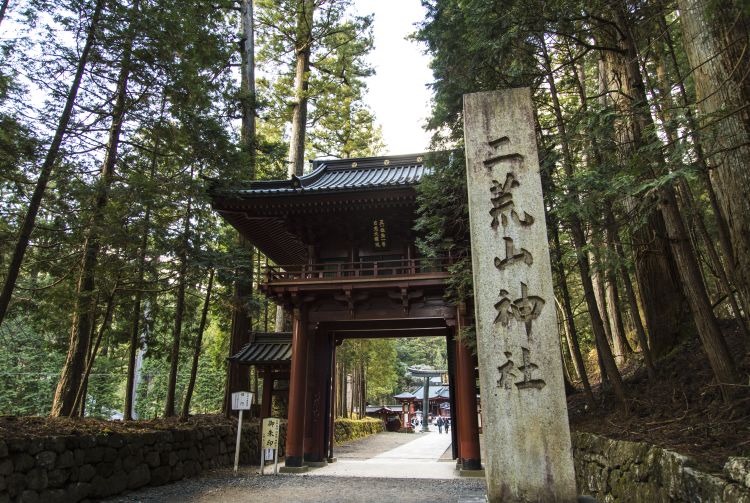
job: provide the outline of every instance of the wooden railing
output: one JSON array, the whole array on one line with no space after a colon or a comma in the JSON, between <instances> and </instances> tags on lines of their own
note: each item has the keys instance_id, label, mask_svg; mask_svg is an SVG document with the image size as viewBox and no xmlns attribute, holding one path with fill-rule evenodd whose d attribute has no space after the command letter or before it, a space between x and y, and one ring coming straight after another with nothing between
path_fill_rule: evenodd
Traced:
<instances>
[{"instance_id":1,"label":"wooden railing","mask_svg":"<svg viewBox=\"0 0 750 503\"><path fill-rule=\"evenodd\" d=\"M326 263L299 265L287 265L267 266L265 275L267 283L294 281L345 280L358 278L400 276L411 276L440 273L447 273L449 267L453 262L451 258L445 257L438 258L425 258L394 260Z\"/></svg>"}]
</instances>

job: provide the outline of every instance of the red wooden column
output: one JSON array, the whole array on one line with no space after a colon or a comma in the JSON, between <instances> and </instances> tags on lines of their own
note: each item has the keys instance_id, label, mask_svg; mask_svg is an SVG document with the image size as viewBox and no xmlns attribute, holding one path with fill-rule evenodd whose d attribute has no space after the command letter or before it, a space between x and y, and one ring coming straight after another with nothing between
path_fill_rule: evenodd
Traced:
<instances>
[{"instance_id":1,"label":"red wooden column","mask_svg":"<svg viewBox=\"0 0 750 503\"><path fill-rule=\"evenodd\" d=\"M264 368L263 381L263 392L261 404L261 411L260 413L261 419L271 417L272 413L272 407L273 387L274 381L271 368Z\"/></svg>"},{"instance_id":2,"label":"red wooden column","mask_svg":"<svg viewBox=\"0 0 750 503\"><path fill-rule=\"evenodd\" d=\"M479 430L476 410L477 409L475 375L473 358L470 349L460 341L456 339L456 366L458 409L458 422L454 426L457 430L459 438L459 455L461 462L461 469L466 470L481 470L481 460L479 438ZM457 330L461 330L466 323L465 306L459 306Z\"/></svg>"},{"instance_id":3,"label":"red wooden column","mask_svg":"<svg viewBox=\"0 0 750 503\"><path fill-rule=\"evenodd\" d=\"M285 466L290 467L301 467L303 463L303 449L305 414L307 358L308 332L306 310L304 305L299 309L294 309L293 317L292 344L292 357L289 393L288 418L286 444L286 457Z\"/></svg>"},{"instance_id":4,"label":"red wooden column","mask_svg":"<svg viewBox=\"0 0 750 503\"><path fill-rule=\"evenodd\" d=\"M326 335L319 331L309 336L308 367L308 380L305 430L304 461L311 463L321 463L325 460L323 439L325 423L323 410L326 399L325 378L327 374L326 370L329 364L327 350Z\"/></svg>"}]
</instances>

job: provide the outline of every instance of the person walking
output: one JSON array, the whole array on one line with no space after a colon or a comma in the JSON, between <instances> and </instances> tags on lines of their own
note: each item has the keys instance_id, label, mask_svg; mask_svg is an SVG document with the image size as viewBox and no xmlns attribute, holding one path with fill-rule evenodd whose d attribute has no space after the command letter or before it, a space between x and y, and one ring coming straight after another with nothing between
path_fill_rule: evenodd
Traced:
<instances>
[{"instance_id":1,"label":"person walking","mask_svg":"<svg viewBox=\"0 0 750 503\"><path fill-rule=\"evenodd\" d=\"M444 422L445 433L447 434L449 433L450 425L450 418L446 418Z\"/></svg>"},{"instance_id":2,"label":"person walking","mask_svg":"<svg viewBox=\"0 0 750 503\"><path fill-rule=\"evenodd\" d=\"M440 433L442 434L442 430L444 425L444 422L442 417L438 417L436 424L437 424L439 432Z\"/></svg>"}]
</instances>

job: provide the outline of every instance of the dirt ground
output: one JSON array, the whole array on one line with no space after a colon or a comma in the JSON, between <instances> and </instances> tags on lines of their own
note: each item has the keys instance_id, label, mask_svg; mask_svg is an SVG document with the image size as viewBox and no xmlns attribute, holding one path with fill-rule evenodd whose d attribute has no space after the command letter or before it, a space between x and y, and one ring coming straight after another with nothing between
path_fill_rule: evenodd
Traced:
<instances>
[{"instance_id":1,"label":"dirt ground","mask_svg":"<svg viewBox=\"0 0 750 503\"><path fill-rule=\"evenodd\" d=\"M598 410L591 411L582 392L567 398L572 430L600 433L611 438L652 443L694 458L700 465L710 470L720 470L728 456L750 456L750 368L749 341L743 341L737 329L725 327L730 350L744 379L744 385L735 387L736 396L731 404L725 403L715 382L707 359L695 335L658 363L656 382L650 382L645 368L636 363L625 375L629 412L625 414L614 406L614 394L609 390L602 393L600 385L595 385L595 397L599 406Z\"/></svg>"},{"instance_id":2,"label":"dirt ground","mask_svg":"<svg viewBox=\"0 0 750 503\"><path fill-rule=\"evenodd\" d=\"M453 480L323 477L314 477L290 475L266 476L260 477L251 470L244 470L235 478L230 470L212 471L205 476L181 481L174 484L146 489L121 497L105 500L111 503L149 503L153 502L178 503L249 503L253 502L272 503L317 503L321 502L344 503L402 502L407 503L427 502L434 503L477 503L485 501L485 487L483 479L465 479Z\"/></svg>"}]
</instances>

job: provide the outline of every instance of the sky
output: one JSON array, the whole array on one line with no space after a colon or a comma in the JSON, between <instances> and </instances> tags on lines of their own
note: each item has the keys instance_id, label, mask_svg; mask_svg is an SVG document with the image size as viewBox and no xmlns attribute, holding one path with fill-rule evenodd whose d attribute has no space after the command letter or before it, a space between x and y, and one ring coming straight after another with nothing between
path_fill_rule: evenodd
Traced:
<instances>
[{"instance_id":1,"label":"sky","mask_svg":"<svg viewBox=\"0 0 750 503\"><path fill-rule=\"evenodd\" d=\"M422 129L430 110L431 91L425 86L433 80L429 66L429 57L423 54L424 47L404 38L415 30L414 23L422 21L425 13L419 0L355 0L355 8L360 15L374 13L374 49L369 56L369 61L377 73L368 79L367 103L376 115L377 121L382 127L386 150L383 154L403 154L427 151L430 135Z\"/></svg>"}]
</instances>

